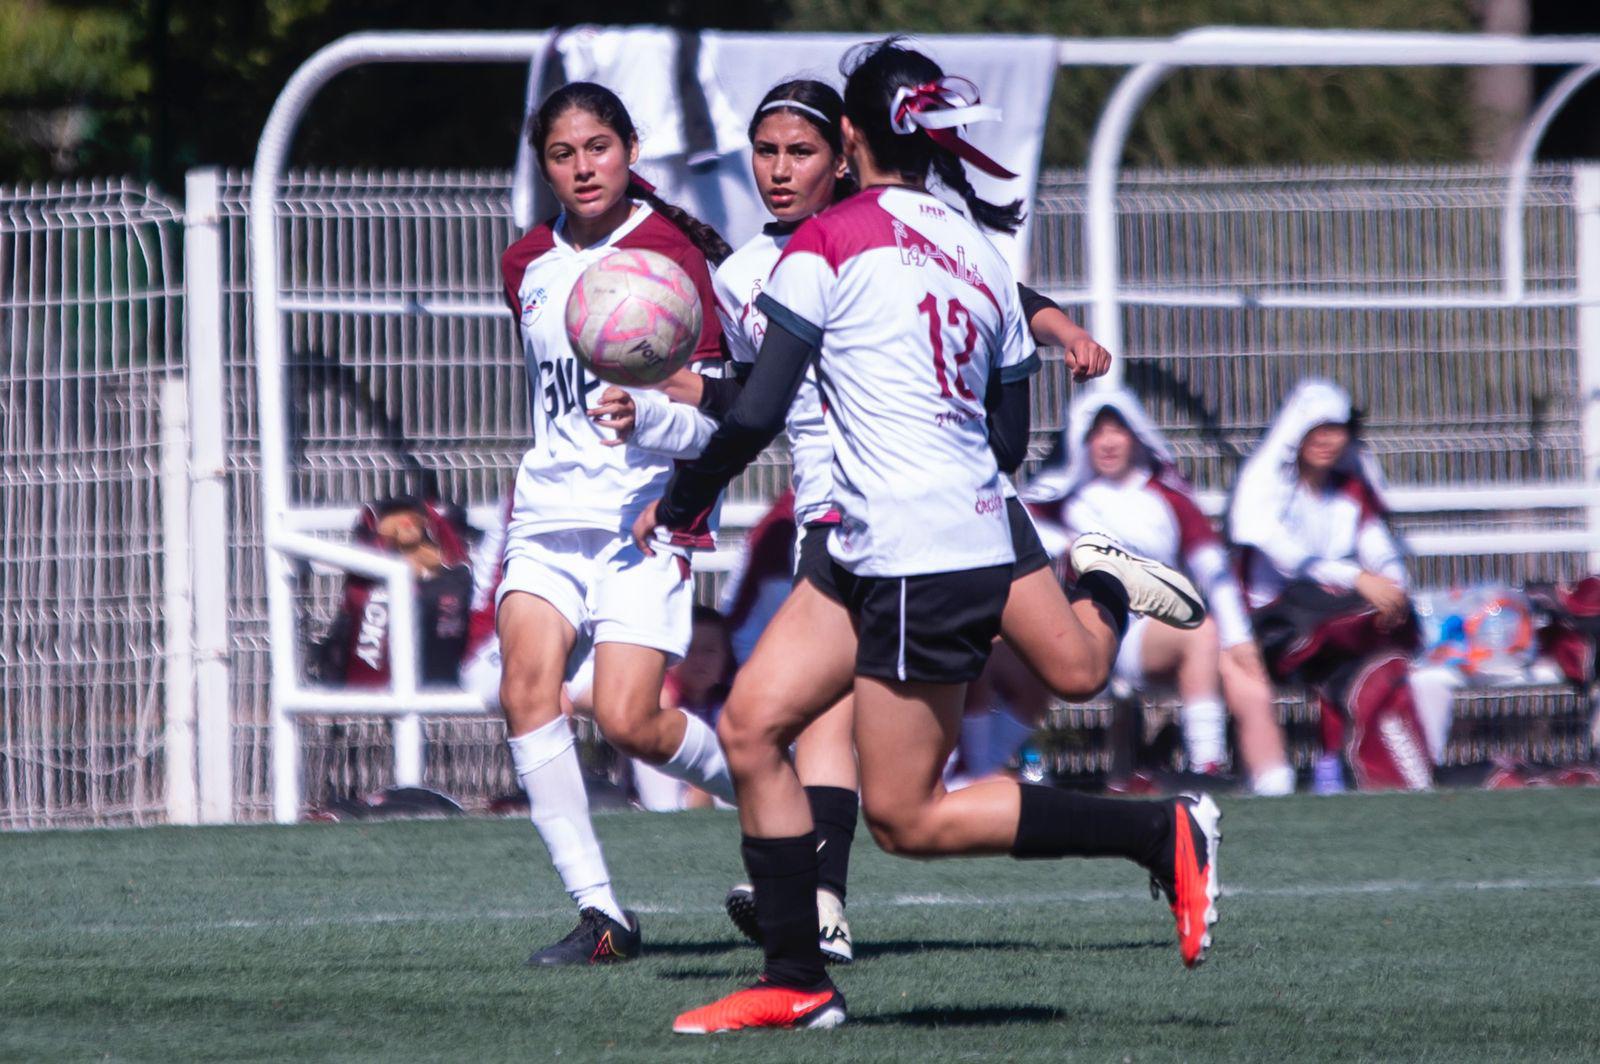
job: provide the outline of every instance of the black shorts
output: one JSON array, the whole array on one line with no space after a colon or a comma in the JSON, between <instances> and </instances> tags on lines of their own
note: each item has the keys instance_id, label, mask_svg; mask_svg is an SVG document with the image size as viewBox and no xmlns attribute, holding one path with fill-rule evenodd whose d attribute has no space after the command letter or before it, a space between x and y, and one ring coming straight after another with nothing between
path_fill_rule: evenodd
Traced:
<instances>
[{"instance_id":1,"label":"black shorts","mask_svg":"<svg viewBox=\"0 0 1600 1064\"><path fill-rule=\"evenodd\" d=\"M1013 582L1038 570L1049 567L1052 561L1042 544L1032 520L1022 502L1017 497L1009 497L1005 502L1013 547L1016 557L1012 570Z\"/></svg>"},{"instance_id":2,"label":"black shorts","mask_svg":"<svg viewBox=\"0 0 1600 1064\"><path fill-rule=\"evenodd\" d=\"M839 590L834 584L832 574L834 563L828 549L829 536L834 525L830 524L815 523L804 526L798 546L798 554L793 584L797 586L803 580L809 581L832 600L843 603L843 599Z\"/></svg>"},{"instance_id":3,"label":"black shorts","mask_svg":"<svg viewBox=\"0 0 1600 1064\"><path fill-rule=\"evenodd\" d=\"M1011 563L979 569L904 577L857 577L835 561L827 549L832 525L808 525L801 540L795 582L808 581L827 597L846 606L855 627L858 643L856 674L882 679L951 684L969 682L981 675L999 628L1015 568Z\"/></svg>"}]
</instances>

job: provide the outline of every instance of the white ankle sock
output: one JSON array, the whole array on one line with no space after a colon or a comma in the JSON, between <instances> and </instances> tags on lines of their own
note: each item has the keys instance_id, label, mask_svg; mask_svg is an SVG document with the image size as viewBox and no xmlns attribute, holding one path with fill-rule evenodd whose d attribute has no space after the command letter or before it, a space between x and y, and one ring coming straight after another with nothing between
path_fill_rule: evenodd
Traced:
<instances>
[{"instance_id":1,"label":"white ankle sock","mask_svg":"<svg viewBox=\"0 0 1600 1064\"><path fill-rule=\"evenodd\" d=\"M569 721L563 716L527 734L507 739L516 773L529 799L531 820L541 836L566 889L580 908L596 907L624 925L628 922L611 888L609 875L591 820L587 795Z\"/></svg>"},{"instance_id":2,"label":"white ankle sock","mask_svg":"<svg viewBox=\"0 0 1600 1064\"><path fill-rule=\"evenodd\" d=\"M1181 724L1189 768L1195 772L1207 766L1224 764L1227 758L1226 735L1226 711L1222 702L1214 697L1185 702L1182 708Z\"/></svg>"},{"instance_id":3,"label":"white ankle sock","mask_svg":"<svg viewBox=\"0 0 1600 1064\"><path fill-rule=\"evenodd\" d=\"M689 783L726 802L734 803L734 791L730 772L714 731L703 719L679 709L685 719L685 734L679 749L667 762L657 767L662 772L672 777Z\"/></svg>"},{"instance_id":4,"label":"white ankle sock","mask_svg":"<svg viewBox=\"0 0 1600 1064\"><path fill-rule=\"evenodd\" d=\"M1295 771L1289 764L1283 764L1256 774L1252 781L1252 792L1259 796L1281 796L1293 794L1295 785Z\"/></svg>"}]
</instances>

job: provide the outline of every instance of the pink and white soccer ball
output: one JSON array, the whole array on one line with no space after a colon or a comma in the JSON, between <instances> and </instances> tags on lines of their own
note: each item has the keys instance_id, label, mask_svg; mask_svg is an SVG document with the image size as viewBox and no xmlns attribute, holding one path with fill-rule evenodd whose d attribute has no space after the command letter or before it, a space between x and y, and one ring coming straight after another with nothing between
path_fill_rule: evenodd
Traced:
<instances>
[{"instance_id":1,"label":"pink and white soccer ball","mask_svg":"<svg viewBox=\"0 0 1600 1064\"><path fill-rule=\"evenodd\" d=\"M577 280L568 299L565 314L566 331L574 353L597 378L616 384L643 386L662 381L687 364L700 338L703 312L699 295L689 275L675 262L664 255L643 249L617 249L588 266Z\"/></svg>"}]
</instances>

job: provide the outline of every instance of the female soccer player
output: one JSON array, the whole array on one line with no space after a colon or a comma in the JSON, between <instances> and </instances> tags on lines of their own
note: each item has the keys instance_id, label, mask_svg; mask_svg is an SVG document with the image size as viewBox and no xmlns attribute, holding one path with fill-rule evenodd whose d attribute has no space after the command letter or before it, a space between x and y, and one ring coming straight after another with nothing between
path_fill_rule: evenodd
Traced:
<instances>
[{"instance_id":1,"label":"female soccer player","mask_svg":"<svg viewBox=\"0 0 1600 1064\"><path fill-rule=\"evenodd\" d=\"M721 264L712 277L737 378L748 372L764 337L768 319L756 304L762 287L799 223L857 191L846 174L841 132L843 102L836 91L821 82L801 78L774 86L757 107L749 128L755 183L775 221ZM804 728L795 742L796 771L807 793L818 835L819 879L819 937L825 958L846 964L854 957L849 925L844 915L848 862L858 812L857 779L849 697ZM1048 564L1032 525L1007 481L1003 481L1009 522L1019 560L1002 631L1032 652L1027 655L1067 698L1092 693L1072 669L1084 672L1082 627L1106 627L1098 608L1085 601L1081 623L1044 567ZM786 419L795 493L789 510L804 533L801 551L814 562L823 557L828 534L839 518L831 498L832 443L828 437L814 371L808 371ZM1019 286L1030 330L1040 342L1057 344L1066 351L1068 364L1079 381L1106 371L1110 355L1048 299ZM740 381L714 382L688 375L667 389L669 395L724 416ZM744 933L759 942L751 885L737 884L727 898L728 913ZM1032 637L1043 629L1057 634L1054 647Z\"/></svg>"},{"instance_id":2,"label":"female soccer player","mask_svg":"<svg viewBox=\"0 0 1600 1064\"><path fill-rule=\"evenodd\" d=\"M995 452L1020 454L1027 436L1026 387L1005 389L1003 366L1026 366L1025 327L1014 283L1002 258L972 224L924 190L930 168L992 229L1016 226L1020 204L998 207L975 196L960 160L1004 171L955 135L955 126L994 115L929 59L890 40L859 50L850 66L841 128L845 153L865 192L807 221L792 237L758 301L769 325L747 385L699 459L675 473L664 498L635 522L635 543L649 547L656 527L684 528L780 429L808 366L815 362L833 448L832 497L841 514L825 549L769 626L734 687L718 728L738 790L745 862L753 882L766 962L758 985L679 1017L673 1029L693 1034L755 1026L824 1027L844 1022L845 1004L826 974L816 937L816 837L804 793L787 755L788 744L807 722L847 692L852 693L863 806L874 837L885 849L905 855L1010 854L1020 857L1119 855L1139 861L1167 888L1177 914L1185 963L1201 959L1214 915L1217 811L1211 801L1127 802L999 781L945 794L938 780L960 722L964 685L980 672L1001 621L1016 562ZM1177 574L1126 554L1107 537L1085 536L1072 549L1080 585L1122 628L1130 605L1193 623L1203 614Z\"/></svg>"},{"instance_id":3,"label":"female soccer player","mask_svg":"<svg viewBox=\"0 0 1600 1064\"><path fill-rule=\"evenodd\" d=\"M1226 723L1223 696L1235 718L1242 755L1256 794L1285 794L1293 791L1294 775L1286 756L1281 732L1272 714L1272 692L1227 549L1194 501L1192 489L1177 470L1171 447L1130 391L1118 389L1087 394L1073 404L1066 433L1067 465L1058 473L1034 478L1026 493L1028 505L1063 526L1067 534L1095 529L1108 531L1135 552L1189 571L1205 595L1213 619L1190 631L1158 625L1141 616L1130 624L1114 669L1116 677L1139 690L1151 679L1171 678L1183 700L1181 720L1191 770L1204 772L1219 767L1226 760Z\"/></svg>"},{"instance_id":4,"label":"female soccer player","mask_svg":"<svg viewBox=\"0 0 1600 1064\"><path fill-rule=\"evenodd\" d=\"M1323 697L1327 753L1337 756L1344 721L1354 729L1347 747L1360 786L1423 789L1432 784L1432 767L1409 681L1411 660L1420 636L1407 592L1404 557L1387 524L1378 469L1355 432L1349 394L1332 382L1308 379L1292 392L1266 437L1241 472L1229 513L1230 538L1244 551L1245 588L1254 626L1268 666L1279 680L1300 679ZM1342 714L1343 722L1329 713L1330 704Z\"/></svg>"},{"instance_id":5,"label":"female soccer player","mask_svg":"<svg viewBox=\"0 0 1600 1064\"><path fill-rule=\"evenodd\" d=\"M528 371L535 438L519 469L497 600L497 626L504 667L499 690L515 771L529 798L532 818L568 891L579 907L579 925L562 941L532 954L528 963L541 966L596 963L636 957L640 943L637 921L617 902L592 824L571 730L559 711L562 681L594 646L594 715L601 732L616 747L714 795L732 799L730 779L712 728L698 717L660 706L664 670L688 647L692 606L688 547L711 545L704 517L689 523L647 555L627 535L634 518L664 487L674 459L698 452L712 426L702 415L653 391L601 387L575 358L565 333L563 308L581 270L616 248L649 249L671 257L689 273L708 305L712 297L706 258L720 259L728 250L712 230L658 199L629 169L640 151L636 130L620 99L600 85L574 82L550 94L530 121L528 136L562 211L511 245L502 259L506 295L519 322ZM720 329L714 315L707 315L694 358L707 361L720 355Z\"/></svg>"}]
</instances>

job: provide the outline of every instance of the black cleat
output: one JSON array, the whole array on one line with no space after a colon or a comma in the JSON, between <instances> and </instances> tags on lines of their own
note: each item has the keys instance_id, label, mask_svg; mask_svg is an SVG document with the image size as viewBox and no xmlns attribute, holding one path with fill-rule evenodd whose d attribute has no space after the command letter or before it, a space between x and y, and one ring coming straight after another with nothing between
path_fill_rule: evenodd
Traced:
<instances>
[{"instance_id":1,"label":"black cleat","mask_svg":"<svg viewBox=\"0 0 1600 1064\"><path fill-rule=\"evenodd\" d=\"M759 945L762 941L762 935L757 919L755 902L752 884L740 883L730 889L725 900L725 909L729 918L736 927L748 940Z\"/></svg>"},{"instance_id":2,"label":"black cleat","mask_svg":"<svg viewBox=\"0 0 1600 1064\"><path fill-rule=\"evenodd\" d=\"M641 953L641 937L638 920L634 912L623 910L632 926L628 927L595 908L585 908L580 911L578 925L559 942L531 954L525 963L531 967L556 967L615 963L635 959Z\"/></svg>"}]
</instances>

